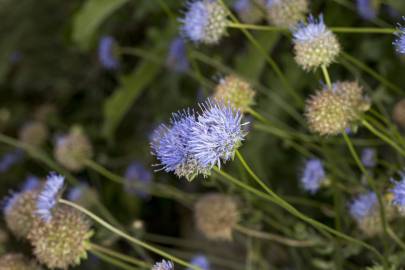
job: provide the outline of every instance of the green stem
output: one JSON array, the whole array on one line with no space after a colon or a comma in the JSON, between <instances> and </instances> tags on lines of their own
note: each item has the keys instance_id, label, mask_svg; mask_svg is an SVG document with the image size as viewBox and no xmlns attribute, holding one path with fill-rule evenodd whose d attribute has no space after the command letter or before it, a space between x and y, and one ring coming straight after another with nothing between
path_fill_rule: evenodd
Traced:
<instances>
[{"instance_id":1,"label":"green stem","mask_svg":"<svg viewBox=\"0 0 405 270\"><path fill-rule=\"evenodd\" d=\"M107 229L116 234L129 241L161 256L167 259L177 263L183 266L188 267L195 270L202 270L201 268L196 266L192 265L185 261L168 253L161 250L153 246L131 236L127 234L116 228L99 217L81 206L67 200L59 199L59 203L67 205L81 212L89 217Z\"/></svg>"},{"instance_id":2,"label":"green stem","mask_svg":"<svg viewBox=\"0 0 405 270\"><path fill-rule=\"evenodd\" d=\"M325 80L326 83L329 89L332 89L332 85L330 77L326 66L322 65L321 67Z\"/></svg>"},{"instance_id":3,"label":"green stem","mask_svg":"<svg viewBox=\"0 0 405 270\"><path fill-rule=\"evenodd\" d=\"M251 108L248 108L247 112L253 116L255 118L261 122L265 124L270 125L271 123L270 121L260 114Z\"/></svg>"},{"instance_id":4,"label":"green stem","mask_svg":"<svg viewBox=\"0 0 405 270\"><path fill-rule=\"evenodd\" d=\"M236 22L228 22L227 26L231 28L243 29L250 30L259 30L268 31L285 32L289 32L289 29L287 28L273 26L263 25L244 24Z\"/></svg>"},{"instance_id":5,"label":"green stem","mask_svg":"<svg viewBox=\"0 0 405 270\"><path fill-rule=\"evenodd\" d=\"M405 150L400 147L393 141L387 136L373 127L367 120L363 119L361 122L368 130L381 139L390 145L395 149L402 155L405 156Z\"/></svg>"},{"instance_id":6,"label":"green stem","mask_svg":"<svg viewBox=\"0 0 405 270\"><path fill-rule=\"evenodd\" d=\"M150 264L141 260L128 256L125 255L115 251L111 250L108 248L101 246L98 245L94 243L90 243L90 249L99 252L101 252L108 255L109 256L114 257L123 261L127 263L133 264L139 266L146 268L150 268L151 266Z\"/></svg>"},{"instance_id":7,"label":"green stem","mask_svg":"<svg viewBox=\"0 0 405 270\"><path fill-rule=\"evenodd\" d=\"M95 255L95 256L108 263L115 266L125 270L137 270L139 269L128 265L127 264L122 262L107 255L95 250L91 250L89 251Z\"/></svg>"}]
</instances>

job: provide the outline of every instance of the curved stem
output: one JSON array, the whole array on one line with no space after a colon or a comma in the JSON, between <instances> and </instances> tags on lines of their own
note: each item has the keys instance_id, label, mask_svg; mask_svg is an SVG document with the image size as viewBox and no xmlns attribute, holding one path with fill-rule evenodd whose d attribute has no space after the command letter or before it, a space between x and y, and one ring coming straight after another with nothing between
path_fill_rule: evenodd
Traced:
<instances>
[{"instance_id":1,"label":"curved stem","mask_svg":"<svg viewBox=\"0 0 405 270\"><path fill-rule=\"evenodd\" d=\"M326 83L329 89L332 89L332 85L330 77L327 69L326 66L322 65L321 67L325 80Z\"/></svg>"},{"instance_id":2,"label":"curved stem","mask_svg":"<svg viewBox=\"0 0 405 270\"><path fill-rule=\"evenodd\" d=\"M67 205L81 212L89 217L110 231L135 244L140 246L165 258L186 267L196 270L202 270L201 268L196 266L192 265L185 261L168 253L157 248L140 240L129 235L116 228L99 217L86 209L72 202L63 199L59 199L59 203Z\"/></svg>"},{"instance_id":3,"label":"curved stem","mask_svg":"<svg viewBox=\"0 0 405 270\"><path fill-rule=\"evenodd\" d=\"M284 245L292 247L308 247L317 245L318 244L313 241L303 240L298 240L289 238L275 234L269 233L267 233L244 227L241 225L235 225L234 229L246 235L256 238L273 241L281 244Z\"/></svg>"}]
</instances>

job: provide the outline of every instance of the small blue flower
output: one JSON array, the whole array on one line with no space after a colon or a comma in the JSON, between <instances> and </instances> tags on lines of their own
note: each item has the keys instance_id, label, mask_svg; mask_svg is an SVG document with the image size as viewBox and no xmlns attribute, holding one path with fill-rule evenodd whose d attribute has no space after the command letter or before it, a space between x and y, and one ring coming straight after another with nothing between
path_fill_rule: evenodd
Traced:
<instances>
[{"instance_id":1,"label":"small blue flower","mask_svg":"<svg viewBox=\"0 0 405 270\"><path fill-rule=\"evenodd\" d=\"M302 176L300 180L301 180L302 185L305 190L311 192L309 193L313 193L317 192L320 187L321 183L325 180L325 172L323 166L322 161L318 159L309 159L305 164Z\"/></svg>"},{"instance_id":2,"label":"small blue flower","mask_svg":"<svg viewBox=\"0 0 405 270\"><path fill-rule=\"evenodd\" d=\"M210 263L207 257L203 255L198 255L194 257L193 257L190 263L193 265L198 267L202 269L203 270L210 270ZM189 267L187 270L191 270Z\"/></svg>"},{"instance_id":3,"label":"small blue flower","mask_svg":"<svg viewBox=\"0 0 405 270\"><path fill-rule=\"evenodd\" d=\"M400 25L399 26L397 34L396 32L397 38L393 43L393 44L396 48L397 52L401 54L405 54L405 27ZM405 20L405 17L403 17L403 20Z\"/></svg>"},{"instance_id":4,"label":"small blue flower","mask_svg":"<svg viewBox=\"0 0 405 270\"><path fill-rule=\"evenodd\" d=\"M152 270L173 270L174 268L174 266L172 262L170 261L162 260L162 261L155 264L152 268Z\"/></svg>"},{"instance_id":5,"label":"small blue flower","mask_svg":"<svg viewBox=\"0 0 405 270\"><path fill-rule=\"evenodd\" d=\"M393 204L398 206L400 207L404 207L405 205L405 172L400 172L401 180L397 182L395 182L395 186L394 187L391 191L392 192L394 196L393 200ZM392 182L394 182L394 181L395 180L391 179Z\"/></svg>"},{"instance_id":6,"label":"small blue flower","mask_svg":"<svg viewBox=\"0 0 405 270\"><path fill-rule=\"evenodd\" d=\"M349 210L351 216L358 221L359 221L368 216L372 213L373 210L377 203L377 197L375 193L373 192L367 192L369 193L362 194L357 197L350 205Z\"/></svg>"},{"instance_id":7,"label":"small blue flower","mask_svg":"<svg viewBox=\"0 0 405 270\"><path fill-rule=\"evenodd\" d=\"M98 53L99 60L101 64L101 65L107 69L113 70L118 68L119 66L119 62L115 55L114 48L116 46L116 42L114 38L111 36L103 36L100 40L99 44Z\"/></svg>"},{"instance_id":8,"label":"small blue flower","mask_svg":"<svg viewBox=\"0 0 405 270\"><path fill-rule=\"evenodd\" d=\"M26 191L35 189L40 187L40 182L38 177L34 176L29 176L25 181L22 186L22 191Z\"/></svg>"},{"instance_id":9,"label":"small blue flower","mask_svg":"<svg viewBox=\"0 0 405 270\"><path fill-rule=\"evenodd\" d=\"M18 149L18 150L11 151L2 156L0 160L0 171L1 173L5 172L11 168L11 167L17 163L23 158L24 154L24 152L23 151Z\"/></svg>"},{"instance_id":10,"label":"small blue flower","mask_svg":"<svg viewBox=\"0 0 405 270\"><path fill-rule=\"evenodd\" d=\"M184 19L182 19L183 25L182 29L188 38L195 42L201 41L204 37L206 26L207 28L209 12L205 5L203 1L197 1L189 3L188 10L186 14Z\"/></svg>"},{"instance_id":11,"label":"small blue flower","mask_svg":"<svg viewBox=\"0 0 405 270\"><path fill-rule=\"evenodd\" d=\"M176 38L171 42L168 55L166 61L167 66L177 72L186 72L189 67L189 63L187 57L186 51L186 47L184 41L180 38Z\"/></svg>"},{"instance_id":12,"label":"small blue flower","mask_svg":"<svg viewBox=\"0 0 405 270\"><path fill-rule=\"evenodd\" d=\"M324 23L323 17L321 14L318 19L317 19L311 15L308 18L308 22L307 24L301 23L299 23L293 33L293 38L295 43L297 43L304 42L302 43L310 42L324 35L329 31Z\"/></svg>"},{"instance_id":13,"label":"small blue flower","mask_svg":"<svg viewBox=\"0 0 405 270\"><path fill-rule=\"evenodd\" d=\"M376 156L376 150L372 148L366 148L362 151L361 160L365 167L371 168L375 167L377 161Z\"/></svg>"},{"instance_id":14,"label":"small blue flower","mask_svg":"<svg viewBox=\"0 0 405 270\"><path fill-rule=\"evenodd\" d=\"M152 179L152 173L141 164L140 162L134 161L128 166L124 176L125 180L124 185L126 191L131 194L136 194L143 198L147 198L149 194L147 190L149 189ZM138 182L142 185L142 189L135 188L134 183L135 183Z\"/></svg>"},{"instance_id":15,"label":"small blue flower","mask_svg":"<svg viewBox=\"0 0 405 270\"><path fill-rule=\"evenodd\" d=\"M356 2L357 6L357 10L360 16L365 19L368 20L372 20L376 18L376 11L373 5L372 0L357 0Z\"/></svg>"},{"instance_id":16,"label":"small blue flower","mask_svg":"<svg viewBox=\"0 0 405 270\"><path fill-rule=\"evenodd\" d=\"M37 206L37 210L36 212L38 216L47 222L51 220L52 216L51 210L55 207L58 201L58 197L59 193L63 187L64 183L64 177L55 173L50 173L47 178L45 185L38 197Z\"/></svg>"},{"instance_id":17,"label":"small blue flower","mask_svg":"<svg viewBox=\"0 0 405 270\"><path fill-rule=\"evenodd\" d=\"M209 101L201 106L203 110L202 114L198 117L197 122L192 128L190 139L190 151L200 165L206 168L211 168L216 165L220 168L221 161L226 162L232 158L244 139L246 133L242 127L248 123L242 123L242 115L239 111L235 111L231 106Z\"/></svg>"}]
</instances>

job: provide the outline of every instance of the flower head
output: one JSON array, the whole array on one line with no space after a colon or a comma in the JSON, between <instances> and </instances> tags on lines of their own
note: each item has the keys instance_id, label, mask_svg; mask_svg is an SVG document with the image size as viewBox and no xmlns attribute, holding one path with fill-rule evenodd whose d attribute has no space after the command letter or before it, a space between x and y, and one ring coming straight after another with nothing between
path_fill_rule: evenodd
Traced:
<instances>
[{"instance_id":1,"label":"flower head","mask_svg":"<svg viewBox=\"0 0 405 270\"><path fill-rule=\"evenodd\" d=\"M233 227L239 222L239 214L237 202L232 197L221 194L214 193L205 195L198 200L195 206L195 211L194 215L197 228L209 239L216 240L231 240Z\"/></svg>"},{"instance_id":2,"label":"flower head","mask_svg":"<svg viewBox=\"0 0 405 270\"><path fill-rule=\"evenodd\" d=\"M2 255L0 258L0 269L7 270L40 270L42 269L35 261L30 259L26 257L22 254L16 253L9 253Z\"/></svg>"},{"instance_id":3,"label":"flower head","mask_svg":"<svg viewBox=\"0 0 405 270\"><path fill-rule=\"evenodd\" d=\"M375 167L377 160L376 156L377 154L375 149L373 148L366 148L362 151L361 160L365 167L371 168Z\"/></svg>"},{"instance_id":4,"label":"flower head","mask_svg":"<svg viewBox=\"0 0 405 270\"><path fill-rule=\"evenodd\" d=\"M235 10L238 14L242 22L249 24L253 24L259 21L263 18L263 13L260 8L258 4L253 1L255 0L236 0L233 6Z\"/></svg>"},{"instance_id":5,"label":"flower head","mask_svg":"<svg viewBox=\"0 0 405 270\"><path fill-rule=\"evenodd\" d=\"M267 10L270 22L275 25L281 27L286 27L290 28L295 26L298 22L304 20L305 16L308 11L309 7L308 0L267 0L266 3Z\"/></svg>"},{"instance_id":6,"label":"flower head","mask_svg":"<svg viewBox=\"0 0 405 270\"><path fill-rule=\"evenodd\" d=\"M115 39L111 36L103 36L100 40L99 44L98 53L99 60L102 66L107 69L113 70L118 68L119 66L119 62L115 53L115 49L116 43Z\"/></svg>"},{"instance_id":7,"label":"flower head","mask_svg":"<svg viewBox=\"0 0 405 270\"><path fill-rule=\"evenodd\" d=\"M166 61L166 65L170 68L177 72L186 72L189 67L189 60L188 62L186 51L186 47L183 39L181 38L175 38L171 43Z\"/></svg>"},{"instance_id":8,"label":"flower head","mask_svg":"<svg viewBox=\"0 0 405 270\"><path fill-rule=\"evenodd\" d=\"M53 208L57 205L58 200L58 196L62 189L64 184L64 177L55 173L51 173L47 178L45 185L41 191L38 197L36 205L37 209L36 212L39 217L44 221L49 222L52 218L52 212Z\"/></svg>"},{"instance_id":9,"label":"flower head","mask_svg":"<svg viewBox=\"0 0 405 270\"><path fill-rule=\"evenodd\" d=\"M391 193L392 192L394 196L393 200L393 204L397 206L402 210L402 209L405 210L405 172L400 172L401 180L397 182L392 179L390 180L395 183L395 185L393 189L391 189Z\"/></svg>"},{"instance_id":10,"label":"flower head","mask_svg":"<svg viewBox=\"0 0 405 270\"><path fill-rule=\"evenodd\" d=\"M192 127L191 134L191 138L189 143L190 151L199 163L204 167L211 168L216 165L220 168L221 162L225 162L233 158L236 151L241 145L246 133L243 129L242 116L240 112L235 110L229 105L209 101L202 105L203 112L198 117L196 124Z\"/></svg>"},{"instance_id":11,"label":"flower head","mask_svg":"<svg viewBox=\"0 0 405 270\"><path fill-rule=\"evenodd\" d=\"M296 61L303 69L308 71L323 66L329 66L335 59L340 52L340 45L336 37L325 25L321 15L318 20L312 16L309 16L307 24L300 23L293 31L293 37L295 56Z\"/></svg>"},{"instance_id":12,"label":"flower head","mask_svg":"<svg viewBox=\"0 0 405 270\"><path fill-rule=\"evenodd\" d=\"M207 257L203 255L198 255L194 257L193 257L190 263L195 266L197 266L203 270L210 270L210 263ZM187 270L191 270L189 267Z\"/></svg>"},{"instance_id":13,"label":"flower head","mask_svg":"<svg viewBox=\"0 0 405 270\"><path fill-rule=\"evenodd\" d=\"M173 270L174 268L174 266L172 262L170 261L162 260L161 262L157 262L152 268L151 270Z\"/></svg>"},{"instance_id":14,"label":"flower head","mask_svg":"<svg viewBox=\"0 0 405 270\"><path fill-rule=\"evenodd\" d=\"M216 86L215 91L213 98L218 102L223 102L224 104L228 104L233 107L233 108L242 112L247 112L254 103L255 92L252 88L250 84L238 77L233 75L230 75L220 80L219 84Z\"/></svg>"},{"instance_id":15,"label":"flower head","mask_svg":"<svg viewBox=\"0 0 405 270\"><path fill-rule=\"evenodd\" d=\"M19 138L22 142L35 146L39 146L43 144L46 140L48 136L48 130L47 126L43 123L38 121L33 121L31 122L25 123L19 131Z\"/></svg>"},{"instance_id":16,"label":"flower head","mask_svg":"<svg viewBox=\"0 0 405 270\"><path fill-rule=\"evenodd\" d=\"M300 178L303 188L311 193L313 193L317 192L321 185L321 184L325 179L325 172L323 166L322 161L318 159L311 159L306 162L303 173L301 179Z\"/></svg>"},{"instance_id":17,"label":"flower head","mask_svg":"<svg viewBox=\"0 0 405 270\"><path fill-rule=\"evenodd\" d=\"M405 98L403 99L402 99L395 104L392 114L393 119L400 127L405 128Z\"/></svg>"},{"instance_id":18,"label":"flower head","mask_svg":"<svg viewBox=\"0 0 405 270\"><path fill-rule=\"evenodd\" d=\"M28 237L33 247L33 252L40 263L52 269L56 268L67 269L71 266L79 265L82 259L87 257L87 252L90 248L89 239L92 235L90 227L90 223L88 219L75 209L64 205L57 205L53 212L52 218L49 222L39 219L35 220L29 233Z\"/></svg>"},{"instance_id":19,"label":"flower head","mask_svg":"<svg viewBox=\"0 0 405 270\"><path fill-rule=\"evenodd\" d=\"M152 173L139 162L135 161L128 166L124 176L125 180L124 187L125 185L125 190L129 193L133 194L137 194L145 199L148 195L148 191L152 180ZM140 189L135 188L138 185L140 185Z\"/></svg>"},{"instance_id":20,"label":"flower head","mask_svg":"<svg viewBox=\"0 0 405 270\"><path fill-rule=\"evenodd\" d=\"M360 195L351 203L349 211L351 216L358 221L363 219L372 214L373 211L377 204L378 203L376 194L373 192L370 192Z\"/></svg>"},{"instance_id":21,"label":"flower head","mask_svg":"<svg viewBox=\"0 0 405 270\"><path fill-rule=\"evenodd\" d=\"M195 1L189 2L187 11L184 18L181 20L182 24L182 33L192 41L197 43L199 42L209 44L217 44L226 31L227 21L227 12L218 0L199 0Z\"/></svg>"},{"instance_id":22,"label":"flower head","mask_svg":"<svg viewBox=\"0 0 405 270\"><path fill-rule=\"evenodd\" d=\"M396 48L397 52L401 54L405 54L405 27L401 25L399 25L398 31L396 34L397 38L393 43L393 44ZM403 17L403 20L405 20L405 17Z\"/></svg>"},{"instance_id":23,"label":"flower head","mask_svg":"<svg viewBox=\"0 0 405 270\"><path fill-rule=\"evenodd\" d=\"M357 11L361 17L367 20L371 20L375 19L377 14L376 7L374 3L376 1L372 0L356 0Z\"/></svg>"}]
</instances>

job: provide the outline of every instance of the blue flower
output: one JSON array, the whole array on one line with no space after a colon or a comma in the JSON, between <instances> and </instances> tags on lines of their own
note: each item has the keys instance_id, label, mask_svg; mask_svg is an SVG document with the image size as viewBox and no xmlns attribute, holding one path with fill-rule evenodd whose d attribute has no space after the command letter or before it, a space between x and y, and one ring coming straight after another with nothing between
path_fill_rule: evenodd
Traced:
<instances>
[{"instance_id":1,"label":"blue flower","mask_svg":"<svg viewBox=\"0 0 405 270\"><path fill-rule=\"evenodd\" d=\"M235 111L231 106L209 101L201 106L203 110L202 114L198 116L197 122L192 128L190 139L190 151L201 166L211 169L212 167L216 165L220 168L221 161L226 162L232 158L244 139L246 133L242 127L248 123L242 123L242 115L239 111Z\"/></svg>"},{"instance_id":2,"label":"blue flower","mask_svg":"<svg viewBox=\"0 0 405 270\"><path fill-rule=\"evenodd\" d=\"M317 20L314 16L310 15L308 18L308 24L300 23L298 25L293 33L293 36L294 42L298 43L303 42L310 42L324 35L329 32L329 31L324 23L323 17L321 14Z\"/></svg>"},{"instance_id":3,"label":"blue flower","mask_svg":"<svg viewBox=\"0 0 405 270\"><path fill-rule=\"evenodd\" d=\"M209 270L210 268L210 263L207 258L206 256L202 255L198 255L194 257L193 257L190 263L193 265L198 267L202 269L203 270ZM189 267L187 270L191 270Z\"/></svg>"},{"instance_id":4,"label":"blue flower","mask_svg":"<svg viewBox=\"0 0 405 270\"><path fill-rule=\"evenodd\" d=\"M377 161L376 158L376 150L372 148L366 148L362 151L361 160L365 167L371 168L375 166Z\"/></svg>"},{"instance_id":5,"label":"blue flower","mask_svg":"<svg viewBox=\"0 0 405 270\"><path fill-rule=\"evenodd\" d=\"M20 161L23 157L24 156L24 152L18 149L19 150L11 151L2 156L0 160L0 172L5 172L8 170L14 165Z\"/></svg>"},{"instance_id":6,"label":"blue flower","mask_svg":"<svg viewBox=\"0 0 405 270\"><path fill-rule=\"evenodd\" d=\"M55 173L50 173L47 178L45 185L40 193L38 197L37 204L37 209L36 214L46 222L51 221L52 215L51 211L56 205L58 201L58 196L64 184L64 177Z\"/></svg>"},{"instance_id":7,"label":"blue flower","mask_svg":"<svg viewBox=\"0 0 405 270\"><path fill-rule=\"evenodd\" d=\"M357 10L360 16L365 19L368 20L372 20L376 18L376 10L374 6L373 5L372 0L358 0L356 1L357 5Z\"/></svg>"},{"instance_id":8,"label":"blue flower","mask_svg":"<svg viewBox=\"0 0 405 270\"><path fill-rule=\"evenodd\" d=\"M171 42L168 55L166 61L167 66L177 72L185 72L189 68L189 64L186 53L186 47L184 41L180 38L176 38Z\"/></svg>"},{"instance_id":9,"label":"blue flower","mask_svg":"<svg viewBox=\"0 0 405 270\"><path fill-rule=\"evenodd\" d=\"M22 186L22 191L26 191L31 190L38 188L39 188L40 184L39 178L35 176L29 176L25 181Z\"/></svg>"},{"instance_id":10,"label":"blue flower","mask_svg":"<svg viewBox=\"0 0 405 270\"><path fill-rule=\"evenodd\" d=\"M102 66L106 68L106 69L110 69L113 70L118 68L119 66L119 62L115 55L114 48L116 46L116 42L114 38L111 36L103 36L100 40L99 44L98 53L99 60Z\"/></svg>"},{"instance_id":11,"label":"blue flower","mask_svg":"<svg viewBox=\"0 0 405 270\"><path fill-rule=\"evenodd\" d=\"M321 183L325 180L325 172L323 166L322 161L318 159L309 159L306 163L304 167L304 170L301 179L300 178L303 188L311 193L313 193L317 192L320 187Z\"/></svg>"},{"instance_id":12,"label":"blue flower","mask_svg":"<svg viewBox=\"0 0 405 270\"><path fill-rule=\"evenodd\" d=\"M393 44L396 48L397 52L401 54L405 54L405 27L400 25L397 34L396 32L397 38L393 43ZM403 17L403 20L405 20L405 17Z\"/></svg>"},{"instance_id":13,"label":"blue flower","mask_svg":"<svg viewBox=\"0 0 405 270\"><path fill-rule=\"evenodd\" d=\"M155 264L152 268L152 270L173 270L174 268L174 266L172 262L164 260L162 260L162 261Z\"/></svg>"},{"instance_id":14,"label":"blue flower","mask_svg":"<svg viewBox=\"0 0 405 270\"><path fill-rule=\"evenodd\" d=\"M404 207L405 205L405 172L400 172L401 180L397 182L396 183L393 189L391 189L391 193L392 192L394 196L393 200L393 204L398 206L400 207ZM391 181L395 182L394 181L393 178Z\"/></svg>"},{"instance_id":15,"label":"blue flower","mask_svg":"<svg viewBox=\"0 0 405 270\"><path fill-rule=\"evenodd\" d=\"M226 11L218 1L214 0L201 0L199 1L193 1L189 2L187 11L184 18L180 20L183 24L181 30L183 34L193 42L201 42L209 44L216 44L225 33L227 24L226 15Z\"/></svg>"},{"instance_id":16,"label":"blue flower","mask_svg":"<svg viewBox=\"0 0 405 270\"><path fill-rule=\"evenodd\" d=\"M149 193L147 190L149 190L152 179L152 173L139 162L135 161L128 166L124 176L125 180L124 185L126 191L131 194L136 194L144 198L148 197ZM136 188L136 182L138 182L142 185L140 190Z\"/></svg>"},{"instance_id":17,"label":"blue flower","mask_svg":"<svg viewBox=\"0 0 405 270\"><path fill-rule=\"evenodd\" d=\"M377 203L377 197L375 193L373 192L367 192L369 193L362 194L357 197L350 205L349 210L351 216L355 219L359 221L368 216L372 213L373 210Z\"/></svg>"}]
</instances>

